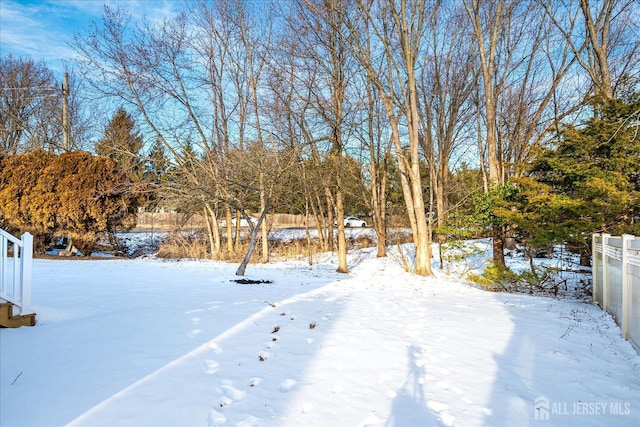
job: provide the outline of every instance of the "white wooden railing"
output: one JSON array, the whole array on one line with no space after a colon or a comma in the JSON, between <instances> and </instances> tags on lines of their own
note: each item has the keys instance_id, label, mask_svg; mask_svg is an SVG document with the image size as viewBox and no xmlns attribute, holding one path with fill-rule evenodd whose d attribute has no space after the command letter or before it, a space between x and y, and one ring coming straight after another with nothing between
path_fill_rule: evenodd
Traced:
<instances>
[{"instance_id":1,"label":"white wooden railing","mask_svg":"<svg viewBox=\"0 0 640 427\"><path fill-rule=\"evenodd\" d=\"M636 349L640 353L640 238L632 235L612 236L605 234L593 234L592 246L593 300L604 310L611 314L621 328L623 338L629 340Z\"/></svg>"},{"instance_id":2,"label":"white wooden railing","mask_svg":"<svg viewBox=\"0 0 640 427\"><path fill-rule=\"evenodd\" d=\"M13 236L0 228L0 302L10 302L19 310L15 314L25 315L26 314L32 314L31 307L32 255L33 253L33 236L28 232L23 234L20 239Z\"/></svg>"}]
</instances>

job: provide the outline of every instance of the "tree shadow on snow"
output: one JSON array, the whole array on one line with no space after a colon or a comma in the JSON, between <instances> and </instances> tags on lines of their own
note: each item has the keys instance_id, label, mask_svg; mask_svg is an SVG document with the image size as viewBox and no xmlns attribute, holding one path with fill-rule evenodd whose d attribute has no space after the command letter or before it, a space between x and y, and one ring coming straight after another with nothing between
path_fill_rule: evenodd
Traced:
<instances>
[{"instance_id":1,"label":"tree shadow on snow","mask_svg":"<svg viewBox=\"0 0 640 427\"><path fill-rule=\"evenodd\" d=\"M489 410L486 414L484 425L515 425L524 426L543 425L583 426L590 425L638 425L637 405L630 403L633 399L630 391L640 382L640 378L629 361L629 354L621 354L621 346L615 342L619 338L615 331L609 332L610 325L602 324L604 318L595 306L578 301L560 300L544 297L521 296L504 294L496 297L504 303L509 319L514 324L510 339L504 351L493 356L496 362L497 372L494 378Z\"/></svg>"},{"instance_id":2,"label":"tree shadow on snow","mask_svg":"<svg viewBox=\"0 0 640 427\"><path fill-rule=\"evenodd\" d=\"M401 387L397 392L392 404L390 417L385 425L387 427L420 426L438 426L440 425L435 414L430 411L427 406L427 401L424 389L426 371L422 362L421 357L423 351L421 347L415 344L408 347L408 361L409 375Z\"/></svg>"}]
</instances>

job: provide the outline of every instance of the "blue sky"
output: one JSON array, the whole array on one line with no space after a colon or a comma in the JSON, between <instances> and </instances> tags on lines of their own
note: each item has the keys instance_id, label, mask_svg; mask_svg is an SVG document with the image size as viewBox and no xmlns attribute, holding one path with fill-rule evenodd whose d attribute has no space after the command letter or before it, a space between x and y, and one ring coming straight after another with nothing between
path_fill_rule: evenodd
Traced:
<instances>
[{"instance_id":1,"label":"blue sky","mask_svg":"<svg viewBox=\"0 0 640 427\"><path fill-rule=\"evenodd\" d=\"M128 10L134 19L141 19L144 15L151 20L159 20L176 12L183 5L182 1L169 0L9 0L0 0L0 56L11 55L23 57L30 57L35 60L44 60L50 68L58 75L64 71L64 60L70 61L74 55L73 49L69 46L75 34L87 30L92 21L100 22L104 5L115 7L119 6Z\"/></svg>"}]
</instances>

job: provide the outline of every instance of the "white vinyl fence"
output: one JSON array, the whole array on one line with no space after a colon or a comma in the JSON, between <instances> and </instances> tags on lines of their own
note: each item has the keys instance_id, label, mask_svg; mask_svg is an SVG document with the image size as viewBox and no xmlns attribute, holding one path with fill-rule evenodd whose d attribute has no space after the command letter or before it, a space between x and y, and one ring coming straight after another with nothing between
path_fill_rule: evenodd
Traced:
<instances>
[{"instance_id":1,"label":"white vinyl fence","mask_svg":"<svg viewBox=\"0 0 640 427\"><path fill-rule=\"evenodd\" d=\"M33 313L30 306L31 302L32 255L33 251L33 236L29 233L25 233L18 239L0 228L0 302L9 302L19 309L17 314L24 315Z\"/></svg>"},{"instance_id":2,"label":"white vinyl fence","mask_svg":"<svg viewBox=\"0 0 640 427\"><path fill-rule=\"evenodd\" d=\"M630 235L616 236L611 236L607 234L594 234L592 255L593 293L594 302L598 304L601 308L612 315L621 328L623 337L631 342L635 349L640 353L640 237Z\"/></svg>"}]
</instances>

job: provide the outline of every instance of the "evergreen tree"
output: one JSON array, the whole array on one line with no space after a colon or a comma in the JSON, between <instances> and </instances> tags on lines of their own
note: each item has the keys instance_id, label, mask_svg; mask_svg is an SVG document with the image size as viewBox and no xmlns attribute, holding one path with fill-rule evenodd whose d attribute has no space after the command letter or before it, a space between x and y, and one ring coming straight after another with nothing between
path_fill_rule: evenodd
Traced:
<instances>
[{"instance_id":1,"label":"evergreen tree","mask_svg":"<svg viewBox=\"0 0 640 427\"><path fill-rule=\"evenodd\" d=\"M573 237L574 241L588 248L591 233L600 232L615 234L640 232L640 150L640 97L636 94L627 99L593 100L594 115L581 126L564 125L559 132L556 149L544 151L533 166L531 174L538 182L548 185L554 193L572 199L572 219L581 225ZM583 263L587 261L587 253L583 251Z\"/></svg>"},{"instance_id":2,"label":"evergreen tree","mask_svg":"<svg viewBox=\"0 0 640 427\"><path fill-rule=\"evenodd\" d=\"M162 184L166 178L166 174L169 168L169 161L167 158L162 142L157 140L152 147L147 158L147 168L145 176L148 182L158 185Z\"/></svg>"},{"instance_id":3,"label":"evergreen tree","mask_svg":"<svg viewBox=\"0 0 640 427\"><path fill-rule=\"evenodd\" d=\"M160 140L157 140L152 147L147 157L146 170L144 176L145 181L149 184L149 188L147 192L147 206L152 209L154 209L158 207L160 203L160 193L163 187L167 185L168 177L170 166L169 160L167 159L163 144Z\"/></svg>"},{"instance_id":4,"label":"evergreen tree","mask_svg":"<svg viewBox=\"0 0 640 427\"><path fill-rule=\"evenodd\" d=\"M97 155L110 158L115 161L134 179L140 179L144 172L144 165L141 156L141 151L143 147L143 140L136 129L134 121L124 108L120 107L112 119L106 127L104 133L104 138L95 144L95 150Z\"/></svg>"},{"instance_id":5,"label":"evergreen tree","mask_svg":"<svg viewBox=\"0 0 640 427\"><path fill-rule=\"evenodd\" d=\"M637 217L640 213L640 97L634 96L627 100L607 100L594 102L594 117L585 122L581 127L565 125L560 132L556 150L547 150L539 158L532 170L532 175L540 182L550 185L555 192L586 202L581 216L586 226L586 231L616 233L631 232L638 231Z\"/></svg>"}]
</instances>

